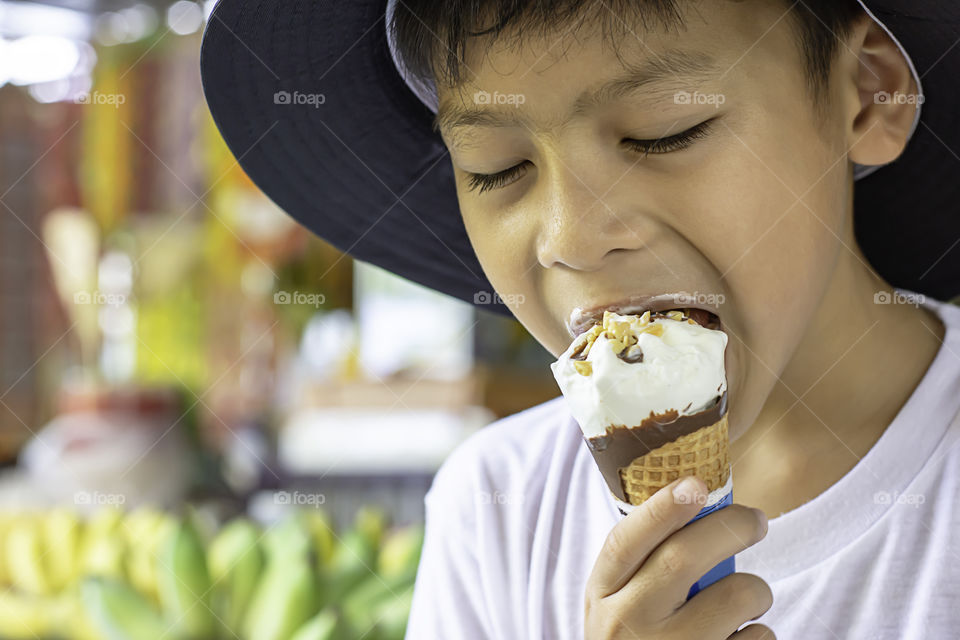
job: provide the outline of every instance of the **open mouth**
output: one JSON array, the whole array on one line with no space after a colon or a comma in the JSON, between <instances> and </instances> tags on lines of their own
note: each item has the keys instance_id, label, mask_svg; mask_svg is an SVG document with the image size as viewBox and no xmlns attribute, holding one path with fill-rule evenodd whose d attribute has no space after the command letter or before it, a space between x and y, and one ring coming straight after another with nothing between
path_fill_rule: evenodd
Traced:
<instances>
[{"instance_id":1,"label":"open mouth","mask_svg":"<svg viewBox=\"0 0 960 640\"><path fill-rule=\"evenodd\" d=\"M568 330L574 338L587 331L594 326L602 323L604 312L609 311L622 315L641 315L649 310L652 318L668 317L668 313L672 311L682 313L683 320L690 319L706 329L723 330L722 324L717 309L703 305L689 305L679 304L675 296L661 296L643 301L619 303L594 307L587 309L576 308L571 314L568 324Z\"/></svg>"}]
</instances>

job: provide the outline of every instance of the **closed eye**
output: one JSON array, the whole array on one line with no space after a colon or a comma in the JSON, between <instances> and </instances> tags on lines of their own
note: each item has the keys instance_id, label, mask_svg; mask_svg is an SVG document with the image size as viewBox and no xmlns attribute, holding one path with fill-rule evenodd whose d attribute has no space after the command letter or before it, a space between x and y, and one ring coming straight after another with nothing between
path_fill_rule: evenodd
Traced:
<instances>
[{"instance_id":1,"label":"closed eye","mask_svg":"<svg viewBox=\"0 0 960 640\"><path fill-rule=\"evenodd\" d=\"M501 188L513 182L524 174L529 161L525 161L498 173L492 174L487 174L469 173L469 183L468 190L472 191L479 188L478 194L489 190Z\"/></svg>"},{"instance_id":2,"label":"closed eye","mask_svg":"<svg viewBox=\"0 0 960 640\"><path fill-rule=\"evenodd\" d=\"M713 117L682 132L671 136L654 139L623 139L622 144L631 150L642 154L646 157L651 154L664 154L678 151L688 148L697 140L706 137L709 133ZM479 189L478 193L505 187L522 177L531 163L526 161L494 174L468 173L468 190L473 191Z\"/></svg>"},{"instance_id":3,"label":"closed eye","mask_svg":"<svg viewBox=\"0 0 960 640\"><path fill-rule=\"evenodd\" d=\"M711 118L682 132L668 137L664 137L652 140L624 139L623 144L632 150L642 153L646 156L652 153L661 154L682 150L692 145L694 141L706 137L709 132L713 118Z\"/></svg>"}]
</instances>

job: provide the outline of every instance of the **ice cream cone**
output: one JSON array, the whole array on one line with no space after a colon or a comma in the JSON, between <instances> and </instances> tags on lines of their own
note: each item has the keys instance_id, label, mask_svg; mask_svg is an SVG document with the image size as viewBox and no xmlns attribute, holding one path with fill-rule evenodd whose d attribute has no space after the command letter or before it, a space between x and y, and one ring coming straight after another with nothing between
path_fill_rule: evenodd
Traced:
<instances>
[{"instance_id":1,"label":"ice cream cone","mask_svg":"<svg viewBox=\"0 0 960 640\"><path fill-rule=\"evenodd\" d=\"M639 505L661 488L682 476L695 475L706 483L709 491L714 491L724 486L729 476L730 470L727 414L725 412L719 421L690 433L634 459L628 466L619 470L625 493L632 505Z\"/></svg>"}]
</instances>

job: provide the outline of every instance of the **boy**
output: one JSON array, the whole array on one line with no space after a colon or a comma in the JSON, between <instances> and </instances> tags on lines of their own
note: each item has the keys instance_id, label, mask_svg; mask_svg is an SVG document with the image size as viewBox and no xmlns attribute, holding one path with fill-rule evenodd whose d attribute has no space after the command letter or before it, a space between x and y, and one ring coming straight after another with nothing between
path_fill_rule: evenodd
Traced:
<instances>
[{"instance_id":1,"label":"boy","mask_svg":"<svg viewBox=\"0 0 960 640\"><path fill-rule=\"evenodd\" d=\"M953 47L960 33L960 8L950 3L755 0L594 2L401 1L298 5L268 17L252 0L220 0L205 35L202 62L207 100L225 138L250 176L288 212L351 254L468 301L493 286L532 335L556 357L569 345L573 318L676 293L715 301L729 339L726 354L735 503L686 527L705 488L700 481L676 482L621 518L561 398L489 426L460 447L441 468L427 497L427 533L408 631L409 638L952 638L960 617L960 548L956 546L960 385L960 310L941 301L960 293L957 221L946 213L960 187L921 168L955 168L950 76L960 65ZM684 601L691 582L734 553L739 571ZM319 90L325 100L299 99ZM919 73L910 55L927 62ZM479 496L505 496L494 505Z\"/></svg>"}]
</instances>

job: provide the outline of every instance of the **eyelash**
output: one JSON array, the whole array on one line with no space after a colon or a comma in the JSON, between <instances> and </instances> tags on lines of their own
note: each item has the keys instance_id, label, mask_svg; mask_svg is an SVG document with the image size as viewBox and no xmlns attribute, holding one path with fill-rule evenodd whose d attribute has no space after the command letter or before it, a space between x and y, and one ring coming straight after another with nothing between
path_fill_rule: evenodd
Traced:
<instances>
[{"instance_id":1,"label":"eyelash","mask_svg":"<svg viewBox=\"0 0 960 640\"><path fill-rule=\"evenodd\" d=\"M622 142L634 152L642 153L645 159L650 153L661 154L682 150L688 147L695 141L707 137L713 117L680 133L667 137L651 140L639 140L627 139ZM494 174L483 174L469 173L468 191L479 189L478 193L482 194L486 191L501 188L511 183L513 179L525 172L528 161Z\"/></svg>"}]
</instances>

